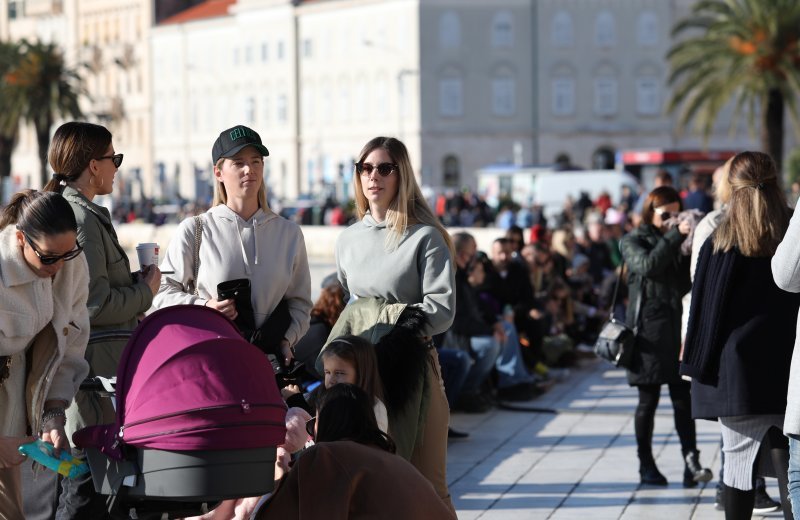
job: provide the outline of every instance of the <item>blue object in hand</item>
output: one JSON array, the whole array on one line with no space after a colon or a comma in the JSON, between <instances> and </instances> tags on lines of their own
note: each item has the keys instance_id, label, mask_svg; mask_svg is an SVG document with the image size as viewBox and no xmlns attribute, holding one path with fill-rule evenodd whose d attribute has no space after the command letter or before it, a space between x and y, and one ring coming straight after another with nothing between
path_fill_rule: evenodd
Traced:
<instances>
[{"instance_id":1,"label":"blue object in hand","mask_svg":"<svg viewBox=\"0 0 800 520\"><path fill-rule=\"evenodd\" d=\"M22 445L18 448L20 453L34 460L40 464L68 478L76 478L89 472L89 466L83 461L74 457L68 450L61 450L60 455L57 459L54 455L54 448L53 444L37 439L36 441Z\"/></svg>"}]
</instances>

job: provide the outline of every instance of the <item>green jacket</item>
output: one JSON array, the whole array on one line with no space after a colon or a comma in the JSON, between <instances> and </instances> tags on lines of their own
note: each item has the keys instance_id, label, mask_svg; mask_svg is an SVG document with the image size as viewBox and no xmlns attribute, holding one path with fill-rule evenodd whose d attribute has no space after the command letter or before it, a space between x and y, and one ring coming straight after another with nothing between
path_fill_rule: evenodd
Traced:
<instances>
[{"instance_id":1,"label":"green jacket","mask_svg":"<svg viewBox=\"0 0 800 520\"><path fill-rule=\"evenodd\" d=\"M323 373L322 358L326 347L335 338L347 335L356 335L368 340L374 345L380 341L396 324L407 304L399 303L388 303L381 298L363 297L345 307L330 334L317 359L316 366L319 373ZM410 461L415 445L421 441L424 430L424 419L427 414L430 391L427 377L410 377L418 383L406 387L408 394L408 405L401 409L391 409L387 402L387 409L389 421L389 434L397 446L397 454ZM404 345L392 345L401 349Z\"/></svg>"},{"instance_id":2,"label":"green jacket","mask_svg":"<svg viewBox=\"0 0 800 520\"><path fill-rule=\"evenodd\" d=\"M77 242L83 249L89 269L89 283L88 308L92 334L113 330L134 330L138 323L138 315L146 311L152 305L153 293L144 281L134 281L126 253L119 243L107 209L90 201L79 192L71 187L65 187L63 194L70 204L76 217L78 229ZM76 398L78 411L74 404L68 411L68 434L84 426L114 421L113 410L108 399L94 400L80 391ZM90 376L115 377L121 353L125 345L124 341L90 341L85 355L90 367Z\"/></svg>"}]
</instances>

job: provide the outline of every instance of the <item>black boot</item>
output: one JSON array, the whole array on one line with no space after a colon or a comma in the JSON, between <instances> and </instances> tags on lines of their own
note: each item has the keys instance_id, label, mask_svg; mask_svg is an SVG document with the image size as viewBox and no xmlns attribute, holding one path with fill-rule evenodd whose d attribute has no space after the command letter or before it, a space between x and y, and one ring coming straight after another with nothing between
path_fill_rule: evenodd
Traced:
<instances>
[{"instance_id":1,"label":"black boot","mask_svg":"<svg viewBox=\"0 0 800 520\"><path fill-rule=\"evenodd\" d=\"M640 462L639 474L640 472L640 482L642 485L667 486L668 484L666 477L659 471L653 459L647 460L643 459Z\"/></svg>"},{"instance_id":2,"label":"black boot","mask_svg":"<svg viewBox=\"0 0 800 520\"><path fill-rule=\"evenodd\" d=\"M753 510L754 502L755 490L743 491L729 486L725 486L724 493L725 520L747 520L751 519Z\"/></svg>"},{"instance_id":3,"label":"black boot","mask_svg":"<svg viewBox=\"0 0 800 520\"><path fill-rule=\"evenodd\" d=\"M694 487L701 482L707 482L711 480L713 475L710 469L702 467L699 462L699 452L695 450L684 453L685 467L683 481L683 487L688 488Z\"/></svg>"}]
</instances>

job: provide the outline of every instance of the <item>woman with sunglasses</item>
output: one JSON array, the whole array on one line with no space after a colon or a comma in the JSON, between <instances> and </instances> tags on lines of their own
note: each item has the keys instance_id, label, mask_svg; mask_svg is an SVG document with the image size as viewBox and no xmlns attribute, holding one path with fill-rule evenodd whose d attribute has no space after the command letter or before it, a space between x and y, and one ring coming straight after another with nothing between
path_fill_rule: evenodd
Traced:
<instances>
[{"instance_id":1,"label":"woman with sunglasses","mask_svg":"<svg viewBox=\"0 0 800 520\"><path fill-rule=\"evenodd\" d=\"M143 266L139 272L132 273L128 257L119 242L108 210L94 202L95 197L112 193L116 173L124 156L115 152L111 134L105 127L85 122L66 122L55 131L48 153L48 160L54 173L44 190L61 193L73 209L77 223L79 245L83 248L90 272L88 306L92 335L110 331L132 331L138 324L138 317L149 308L160 283L160 271L156 265ZM88 476L82 479L64 479L60 508L60 518L99 517L104 510L104 499L95 494L92 479ZM68 434L86 426L114 422L115 413L109 399L99 397L93 392L79 392L67 412ZM125 341L91 341L86 351L86 358L90 365L90 376L115 377ZM30 488L26 487L26 503L44 504L44 490L38 490L44 479L38 478Z\"/></svg>"},{"instance_id":2,"label":"woman with sunglasses","mask_svg":"<svg viewBox=\"0 0 800 520\"><path fill-rule=\"evenodd\" d=\"M429 337L447 331L454 319L455 307L453 245L449 235L429 208L417 184L406 147L400 140L388 137L377 137L368 142L360 153L353 178L356 208L360 221L347 228L337 241L335 253L339 280L348 292L360 298L377 298L389 304L405 304L421 311L427 322L417 333L427 341ZM432 484L446 505L453 510L446 480L446 453L449 415L436 349L430 347L422 366L423 373L411 375L424 381L423 390L428 396L426 410L425 399L410 414L401 414L399 410L389 410L390 432L398 443L398 453L409 459ZM384 381L388 393L397 392L388 381ZM377 324L363 323L366 329ZM352 334L360 334L362 330L352 330Z\"/></svg>"},{"instance_id":3,"label":"woman with sunglasses","mask_svg":"<svg viewBox=\"0 0 800 520\"><path fill-rule=\"evenodd\" d=\"M340 382L324 392L317 407L317 417L307 422L308 435L315 438L316 444L304 451L278 483L274 492L258 510L255 516L257 520L309 518L378 518L392 520L419 519L456 519L455 515L439 498L430 483L410 463L395 455L395 444L378 426L372 409L371 398L358 386Z\"/></svg>"},{"instance_id":4,"label":"woman with sunglasses","mask_svg":"<svg viewBox=\"0 0 800 520\"><path fill-rule=\"evenodd\" d=\"M23 513L21 467L23 460L16 449L20 444L34 440L26 436L26 430L55 445L58 450L69 449L69 439L65 431L65 409L89 370L84 354L89 335L89 319L87 305L89 273L78 242L76 220L68 202L58 194L29 190L15 194L0 214L0 519L30 518L27 512Z\"/></svg>"},{"instance_id":5,"label":"woman with sunglasses","mask_svg":"<svg viewBox=\"0 0 800 520\"><path fill-rule=\"evenodd\" d=\"M655 414L663 383L668 385L674 413L674 420L681 445L684 463L683 487L693 487L712 478L711 471L700 466L696 440L696 429L691 413L690 385L679 376L679 354L681 343L681 330L682 298L691 288L689 273L689 257L682 255L680 247L690 229L690 224L685 221L675 227L671 225L670 218L678 215L681 209L680 196L672 187L662 186L651 191L645 202L640 226L621 239L620 247L623 258L627 264L629 295L626 316L627 325L637 330L632 363L626 372L629 384L637 387L639 398L634 424L640 466L639 471L641 484L667 486L667 480L657 467L652 451L652 442Z\"/></svg>"}]
</instances>

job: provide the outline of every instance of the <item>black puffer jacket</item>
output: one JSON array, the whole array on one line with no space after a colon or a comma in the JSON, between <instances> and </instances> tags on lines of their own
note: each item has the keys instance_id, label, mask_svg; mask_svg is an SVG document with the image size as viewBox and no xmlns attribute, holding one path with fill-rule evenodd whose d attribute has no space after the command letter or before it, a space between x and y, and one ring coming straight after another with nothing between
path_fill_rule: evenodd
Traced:
<instances>
[{"instance_id":1,"label":"black puffer jacket","mask_svg":"<svg viewBox=\"0 0 800 520\"><path fill-rule=\"evenodd\" d=\"M690 257L681 255L680 246L685 237L674 228L662 235L653 225L644 224L621 239L620 248L629 270L629 300L626 319L629 326L634 326L637 299L642 298L638 319L639 327L634 352L633 364L628 371L628 382L632 385L662 384L680 381L678 360L681 342L681 320L682 310L681 297L692 288L689 273Z\"/></svg>"}]
</instances>

